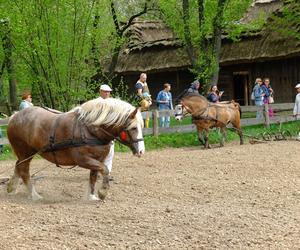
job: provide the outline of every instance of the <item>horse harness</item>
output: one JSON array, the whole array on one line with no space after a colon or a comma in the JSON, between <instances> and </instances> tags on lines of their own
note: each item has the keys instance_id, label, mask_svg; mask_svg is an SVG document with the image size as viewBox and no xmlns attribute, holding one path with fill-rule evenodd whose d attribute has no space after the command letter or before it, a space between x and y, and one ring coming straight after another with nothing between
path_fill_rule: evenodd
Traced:
<instances>
[{"instance_id":1,"label":"horse harness","mask_svg":"<svg viewBox=\"0 0 300 250\"><path fill-rule=\"evenodd\" d=\"M211 105L209 104L207 108L206 108L199 114L192 114L192 121L206 120L207 121L213 121L222 123L225 127L226 125L227 124L223 122L218 119L219 117L219 106L215 105ZM209 115L209 110L212 106L216 107L216 116L214 117ZM183 107L185 107L184 104ZM228 122L227 123L228 125Z\"/></svg>"},{"instance_id":2,"label":"horse harness","mask_svg":"<svg viewBox=\"0 0 300 250\"><path fill-rule=\"evenodd\" d=\"M56 142L56 132L61 120L63 116L61 114L55 121L54 125L52 129L51 134L49 138L49 144L42 148L39 152L43 153L52 152L54 160L56 166L61 168L57 161L55 152L61 150L66 149L72 147L79 147L88 145L91 146L102 146L107 145L111 142L109 141L103 141L96 138L87 138L83 130L83 126L78 126L83 123L78 119L75 119L75 122L73 123L72 132L72 137L73 138L64 140L65 141ZM79 128L80 137L79 138L75 136L76 130L76 128Z\"/></svg>"}]
</instances>

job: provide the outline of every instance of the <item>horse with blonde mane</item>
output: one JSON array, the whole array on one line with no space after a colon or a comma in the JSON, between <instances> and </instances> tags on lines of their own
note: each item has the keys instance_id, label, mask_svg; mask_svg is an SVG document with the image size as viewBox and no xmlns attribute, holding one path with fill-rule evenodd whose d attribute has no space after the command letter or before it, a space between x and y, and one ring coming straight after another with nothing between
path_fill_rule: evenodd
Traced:
<instances>
[{"instance_id":1,"label":"horse with blonde mane","mask_svg":"<svg viewBox=\"0 0 300 250\"><path fill-rule=\"evenodd\" d=\"M224 142L226 137L226 127L230 122L233 127L238 134L240 138L240 144L243 145L243 134L242 134L240 118L241 118L241 112L240 105L234 101L228 102L216 103L212 103L208 102L206 98L200 95L186 95L181 99L180 104L176 105L175 110L175 116L176 120L180 120L188 113L192 115L192 122L196 125L198 134L198 138L200 142L204 145L204 148L210 148L208 141L208 134L210 129L214 127L220 128L222 136L220 142L220 146L224 146Z\"/></svg>"},{"instance_id":2,"label":"horse with blonde mane","mask_svg":"<svg viewBox=\"0 0 300 250\"><path fill-rule=\"evenodd\" d=\"M89 200L102 200L106 197L109 187L109 171L103 162L109 152L111 140L116 139L130 148L135 155L139 157L144 153L145 149L142 132L143 124L143 120L140 111L128 103L118 99L110 98L106 99L98 98L89 101L65 113L57 114L39 107L34 107L25 109L13 115L9 121L7 131L8 138L13 149L18 159L16 163L14 173L8 184L7 191L11 193L16 191L19 179L20 177L26 186L30 195L33 200L38 200L42 198L36 191L31 179L29 168L30 162L37 153L47 160L57 165L70 166L79 166L90 170L88 197ZM102 185L97 194L95 188L96 181L99 173L101 173L103 177Z\"/></svg>"}]
</instances>

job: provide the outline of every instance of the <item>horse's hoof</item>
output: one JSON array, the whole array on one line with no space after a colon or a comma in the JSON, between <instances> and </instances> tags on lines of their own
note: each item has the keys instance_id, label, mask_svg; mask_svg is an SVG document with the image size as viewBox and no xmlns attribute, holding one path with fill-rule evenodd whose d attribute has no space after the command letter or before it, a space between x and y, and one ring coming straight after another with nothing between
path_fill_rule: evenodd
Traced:
<instances>
[{"instance_id":1,"label":"horse's hoof","mask_svg":"<svg viewBox=\"0 0 300 250\"><path fill-rule=\"evenodd\" d=\"M105 197L106 199L107 194L105 193L103 193L99 191L98 194L98 195L100 199L100 200L104 201Z\"/></svg>"},{"instance_id":2,"label":"horse's hoof","mask_svg":"<svg viewBox=\"0 0 300 250\"><path fill-rule=\"evenodd\" d=\"M7 193L11 195L12 195L16 194L16 189L17 188L13 187L13 185L9 183L7 186Z\"/></svg>"},{"instance_id":3,"label":"horse's hoof","mask_svg":"<svg viewBox=\"0 0 300 250\"><path fill-rule=\"evenodd\" d=\"M90 194L88 198L89 201L99 201L100 199L94 194Z\"/></svg>"},{"instance_id":4,"label":"horse's hoof","mask_svg":"<svg viewBox=\"0 0 300 250\"><path fill-rule=\"evenodd\" d=\"M38 201L43 200L43 197L37 194L36 194L30 198L34 201Z\"/></svg>"}]
</instances>

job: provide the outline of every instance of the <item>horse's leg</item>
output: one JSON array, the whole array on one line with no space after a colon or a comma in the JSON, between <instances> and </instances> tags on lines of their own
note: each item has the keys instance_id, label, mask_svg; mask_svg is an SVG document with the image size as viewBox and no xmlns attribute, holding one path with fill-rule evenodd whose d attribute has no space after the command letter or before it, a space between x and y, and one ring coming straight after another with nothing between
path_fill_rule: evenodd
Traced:
<instances>
[{"instance_id":1,"label":"horse's leg","mask_svg":"<svg viewBox=\"0 0 300 250\"><path fill-rule=\"evenodd\" d=\"M20 177L17 170L17 164L19 163L19 159L16 163L14 173L12 177L11 177L7 186L7 192L10 193L14 193L12 194L16 193L17 187L19 181L19 177Z\"/></svg>"},{"instance_id":2,"label":"horse's leg","mask_svg":"<svg viewBox=\"0 0 300 250\"><path fill-rule=\"evenodd\" d=\"M101 168L100 173L101 173L103 177L103 181L102 184L101 189L98 190L98 197L102 200L104 200L107 195L109 187L109 170L105 164L102 165L105 167Z\"/></svg>"},{"instance_id":3,"label":"horse's leg","mask_svg":"<svg viewBox=\"0 0 300 250\"><path fill-rule=\"evenodd\" d=\"M244 144L243 137L243 133L241 129L241 127L239 127L238 129L237 127L237 132L240 138L240 145L243 145Z\"/></svg>"},{"instance_id":4,"label":"horse's leg","mask_svg":"<svg viewBox=\"0 0 300 250\"><path fill-rule=\"evenodd\" d=\"M209 149L212 147L209 145L208 134L209 136L209 131L210 130L206 129L204 131L204 137L205 143L204 147L205 149Z\"/></svg>"},{"instance_id":5,"label":"horse's leg","mask_svg":"<svg viewBox=\"0 0 300 250\"><path fill-rule=\"evenodd\" d=\"M36 191L34 186L31 180L30 174L29 171L29 167L31 159L23 163L18 166L18 171L19 175L22 179L24 184L27 188L31 199L35 201L43 199L43 197L39 195Z\"/></svg>"},{"instance_id":6,"label":"horse's leg","mask_svg":"<svg viewBox=\"0 0 300 250\"><path fill-rule=\"evenodd\" d=\"M205 146L205 143L203 134L203 130L199 129L198 130L198 139L201 144Z\"/></svg>"},{"instance_id":7,"label":"horse's leg","mask_svg":"<svg viewBox=\"0 0 300 250\"><path fill-rule=\"evenodd\" d=\"M14 190L14 186L17 176L17 180L20 176L23 181L24 184L27 188L31 199L35 201L38 200L42 199L42 195L41 197L36 191L31 179L29 171L29 167L31 159L28 160L19 164L19 160L16 164L14 175L12 178L12 182L9 183L8 188L8 192L12 192Z\"/></svg>"},{"instance_id":8,"label":"horse's leg","mask_svg":"<svg viewBox=\"0 0 300 250\"><path fill-rule=\"evenodd\" d=\"M240 120L234 123L232 123L232 124L240 138L240 145L243 145L244 144L243 135L242 128L241 130Z\"/></svg>"},{"instance_id":9,"label":"horse's leg","mask_svg":"<svg viewBox=\"0 0 300 250\"><path fill-rule=\"evenodd\" d=\"M91 170L90 173L89 185L88 192L88 200L94 201L98 201L100 199L96 196L95 191L95 187L97 180L99 171L97 170Z\"/></svg>"},{"instance_id":10,"label":"horse's leg","mask_svg":"<svg viewBox=\"0 0 300 250\"><path fill-rule=\"evenodd\" d=\"M226 135L226 128L227 127L223 126L221 127L220 128L221 135L220 146L223 147L224 146Z\"/></svg>"}]
</instances>

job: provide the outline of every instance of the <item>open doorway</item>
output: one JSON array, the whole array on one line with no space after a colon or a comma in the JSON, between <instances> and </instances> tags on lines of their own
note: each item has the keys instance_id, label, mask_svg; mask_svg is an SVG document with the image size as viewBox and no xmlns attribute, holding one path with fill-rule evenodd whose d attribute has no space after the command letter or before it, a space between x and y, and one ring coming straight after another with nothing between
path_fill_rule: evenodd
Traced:
<instances>
[{"instance_id":1,"label":"open doorway","mask_svg":"<svg viewBox=\"0 0 300 250\"><path fill-rule=\"evenodd\" d=\"M245 71L241 72L233 72L233 96L234 100L238 102L241 105L250 105L249 82L249 72Z\"/></svg>"}]
</instances>

